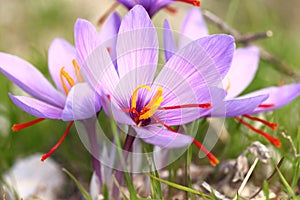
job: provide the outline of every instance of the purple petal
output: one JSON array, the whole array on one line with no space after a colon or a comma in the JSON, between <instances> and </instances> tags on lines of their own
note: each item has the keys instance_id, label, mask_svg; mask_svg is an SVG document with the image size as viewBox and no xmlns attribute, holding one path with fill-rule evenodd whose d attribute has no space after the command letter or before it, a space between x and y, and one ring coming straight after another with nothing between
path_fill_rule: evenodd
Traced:
<instances>
[{"instance_id":1,"label":"purple petal","mask_svg":"<svg viewBox=\"0 0 300 200\"><path fill-rule=\"evenodd\" d=\"M228 35L216 34L218 35L207 36L209 37L204 37L198 40L197 40L199 45L204 49L209 56L211 60L215 63L216 69L222 77L223 79L228 72L230 68L235 48L234 38Z\"/></svg>"},{"instance_id":2,"label":"purple petal","mask_svg":"<svg viewBox=\"0 0 300 200\"><path fill-rule=\"evenodd\" d=\"M295 83L297 84L291 84L278 87L272 87L266 88L250 93L246 95L242 96L243 98L247 97L251 97L263 94L268 94L269 98L262 102L263 105L274 105L270 107L259 107L252 112L247 114L255 114L263 112L265 112L277 109L289 103L299 96L300 94L300 83Z\"/></svg>"},{"instance_id":3,"label":"purple petal","mask_svg":"<svg viewBox=\"0 0 300 200\"><path fill-rule=\"evenodd\" d=\"M116 34L117 36L120 26L121 22L121 18L119 14L115 12L113 12L108 18L105 22L102 27L102 30L100 35L101 39L102 42L110 39L115 37Z\"/></svg>"},{"instance_id":4,"label":"purple petal","mask_svg":"<svg viewBox=\"0 0 300 200\"><path fill-rule=\"evenodd\" d=\"M234 54L232 62L232 64L228 73L224 79L223 82L224 87L228 87L228 91L227 98L229 98L234 97L238 95L250 84L254 77L256 73L258 67L259 59L259 50L257 47L251 46L252 47L241 48L237 49Z\"/></svg>"},{"instance_id":5,"label":"purple petal","mask_svg":"<svg viewBox=\"0 0 300 200\"><path fill-rule=\"evenodd\" d=\"M260 95L247 98L236 99L226 100L225 102L225 106L215 105L209 112L205 114L205 116L214 117L232 117L239 116L252 113L262 102L268 98L267 94L263 95Z\"/></svg>"},{"instance_id":6,"label":"purple petal","mask_svg":"<svg viewBox=\"0 0 300 200\"><path fill-rule=\"evenodd\" d=\"M126 107L123 107L121 108L118 104L116 100L117 99L113 97L115 96L110 96L110 98L109 98L104 94L106 93L103 93L99 95L100 101L103 109L108 116L112 116L113 119L120 124L133 125L135 125L135 123L129 115L129 113L122 110ZM126 108L128 108L127 106Z\"/></svg>"},{"instance_id":7,"label":"purple petal","mask_svg":"<svg viewBox=\"0 0 300 200\"><path fill-rule=\"evenodd\" d=\"M137 134L137 138L138 137L148 143L162 147L167 148L177 148L186 146L193 142L193 138L187 135L182 134L178 133L175 133L164 128L153 125L154 126L138 127L132 127L136 130Z\"/></svg>"},{"instance_id":8,"label":"purple petal","mask_svg":"<svg viewBox=\"0 0 300 200\"><path fill-rule=\"evenodd\" d=\"M157 12L161 9L167 6L173 2L175 1L173 0L152 0L152 3L150 8L148 9L147 9L150 16L151 17ZM144 0L142 1L146 1L148 0Z\"/></svg>"},{"instance_id":9,"label":"purple petal","mask_svg":"<svg viewBox=\"0 0 300 200\"><path fill-rule=\"evenodd\" d=\"M42 101L40 101L36 99L24 96L15 96L11 94L9 94L10 97L13 102L13 103L26 112L30 114L39 118L56 119L61 119L61 117L62 109L46 103Z\"/></svg>"},{"instance_id":10,"label":"purple petal","mask_svg":"<svg viewBox=\"0 0 300 200\"><path fill-rule=\"evenodd\" d=\"M101 107L98 96L97 96L96 92L91 89L87 83L79 83L72 87L72 88L69 93L67 98L65 107L62 113L62 120L67 121L77 120L81 120L90 118L94 116L96 116L96 114L100 109Z\"/></svg>"},{"instance_id":11,"label":"purple petal","mask_svg":"<svg viewBox=\"0 0 300 200\"><path fill-rule=\"evenodd\" d=\"M111 104L110 107L112 114L113 119L120 124L131 125L135 125L135 123L131 117L128 115L130 114L123 111L117 106L115 104Z\"/></svg>"},{"instance_id":12,"label":"purple petal","mask_svg":"<svg viewBox=\"0 0 300 200\"><path fill-rule=\"evenodd\" d=\"M165 19L164 26L164 53L166 62L177 52L177 48L176 45L172 32L171 28L168 21L166 20Z\"/></svg>"},{"instance_id":13,"label":"purple petal","mask_svg":"<svg viewBox=\"0 0 300 200\"><path fill-rule=\"evenodd\" d=\"M231 36L223 35L214 35L216 36L202 38L191 43L182 49L181 49L174 55L170 59L163 68L155 80L155 85L162 86L164 89L164 100L161 106L172 106L180 104L186 104L205 103L209 100L205 94L209 94L211 88L220 84L223 78L220 73L226 71L226 67L220 65L227 63L227 68L229 68L231 55L232 56L234 44ZM206 46L210 43L212 43L215 50L219 47L222 55L224 55L223 59L227 60L226 62L216 56L217 55L206 54L211 52L211 48ZM201 48L203 43L205 48ZM216 43L217 40L219 44Z\"/></svg>"},{"instance_id":14,"label":"purple petal","mask_svg":"<svg viewBox=\"0 0 300 200\"><path fill-rule=\"evenodd\" d=\"M49 71L57 87L63 92L65 92L64 91L60 77L60 72L62 68L63 66L65 70L76 82L76 79L75 70L71 60L75 59L76 55L76 51L74 47L64 39L56 38L52 42L48 51L48 59ZM68 86L68 89L70 89L70 86Z\"/></svg>"},{"instance_id":15,"label":"purple petal","mask_svg":"<svg viewBox=\"0 0 300 200\"><path fill-rule=\"evenodd\" d=\"M208 36L208 30L205 22L201 12L199 9L200 8L195 7L190 10L186 16L182 24L180 34L181 32L178 43L179 48L181 48L183 47L192 41L203 37Z\"/></svg>"},{"instance_id":16,"label":"purple petal","mask_svg":"<svg viewBox=\"0 0 300 200\"><path fill-rule=\"evenodd\" d=\"M136 0L117 0L118 2L122 4L129 9L130 9L136 5L137 4Z\"/></svg>"},{"instance_id":17,"label":"purple petal","mask_svg":"<svg viewBox=\"0 0 300 200\"><path fill-rule=\"evenodd\" d=\"M65 98L62 94L58 92L40 72L28 62L16 56L4 53L0 53L0 71L9 79L26 92L36 98L49 104L63 108L65 102Z\"/></svg>"},{"instance_id":18,"label":"purple petal","mask_svg":"<svg viewBox=\"0 0 300 200\"><path fill-rule=\"evenodd\" d=\"M105 47L101 44L99 47L93 50L85 62L82 67L82 73L84 77L84 78L98 94L102 94L103 93L106 95L114 96L114 93L116 86L119 82L119 78L114 66L112 62L109 54Z\"/></svg>"},{"instance_id":19,"label":"purple petal","mask_svg":"<svg viewBox=\"0 0 300 200\"><path fill-rule=\"evenodd\" d=\"M175 0L137 0L117 0L118 2L122 4L129 9L133 8L136 5L142 5L147 11L150 16L152 16L158 11L162 8L173 2Z\"/></svg>"},{"instance_id":20,"label":"purple petal","mask_svg":"<svg viewBox=\"0 0 300 200\"><path fill-rule=\"evenodd\" d=\"M136 6L130 10L123 20L120 27L119 32L117 44L117 54L118 58L117 62L120 79L122 79L126 76L131 76L131 81L127 83L128 89L132 92L139 85L147 83L152 82L156 69L158 58L158 43L157 34L155 28L146 11L142 6ZM143 71L138 69L142 67L147 70L147 76L137 73Z\"/></svg>"},{"instance_id":21,"label":"purple petal","mask_svg":"<svg viewBox=\"0 0 300 200\"><path fill-rule=\"evenodd\" d=\"M109 50L110 55L117 69L117 57L116 50L117 36L119 29L121 21L120 15L115 12L110 15L110 16L105 22L102 27L102 30L100 35L101 41L105 47Z\"/></svg>"},{"instance_id":22,"label":"purple petal","mask_svg":"<svg viewBox=\"0 0 300 200\"><path fill-rule=\"evenodd\" d=\"M86 60L89 56L98 46L100 42L100 37L94 26L89 21L82 19L78 19L75 23L74 30L74 36L75 44L78 54L81 63L84 64Z\"/></svg>"}]
</instances>

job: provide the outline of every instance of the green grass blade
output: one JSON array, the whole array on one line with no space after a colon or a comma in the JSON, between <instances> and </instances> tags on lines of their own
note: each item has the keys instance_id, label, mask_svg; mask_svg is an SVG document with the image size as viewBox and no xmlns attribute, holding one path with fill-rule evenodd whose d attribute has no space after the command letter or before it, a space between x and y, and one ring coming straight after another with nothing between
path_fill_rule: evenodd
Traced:
<instances>
[{"instance_id":1,"label":"green grass blade","mask_svg":"<svg viewBox=\"0 0 300 200\"><path fill-rule=\"evenodd\" d=\"M269 197L269 191L268 182L265 180L264 179L263 186L263 190L266 200L267 200L271 199Z\"/></svg>"},{"instance_id":2,"label":"green grass blade","mask_svg":"<svg viewBox=\"0 0 300 200\"><path fill-rule=\"evenodd\" d=\"M297 187L297 185L300 173L300 158L297 158L294 164L293 170L294 174L293 172L293 177L291 185L292 189L293 188Z\"/></svg>"},{"instance_id":3,"label":"green grass blade","mask_svg":"<svg viewBox=\"0 0 300 200\"><path fill-rule=\"evenodd\" d=\"M293 190L286 180L285 178L277 166L275 166L281 181L286 189L289 196L292 197L294 198L292 199L297 199L295 194Z\"/></svg>"},{"instance_id":4,"label":"green grass blade","mask_svg":"<svg viewBox=\"0 0 300 200\"><path fill-rule=\"evenodd\" d=\"M160 182L156 180L154 180L156 193L157 197L157 199L163 199L162 190ZM157 170L155 170L153 174L154 175L159 178L159 174ZM156 169L156 166L155 167Z\"/></svg>"},{"instance_id":5,"label":"green grass blade","mask_svg":"<svg viewBox=\"0 0 300 200\"><path fill-rule=\"evenodd\" d=\"M109 200L109 194L108 189L106 184L104 184L102 189L103 199L105 200Z\"/></svg>"},{"instance_id":6,"label":"green grass blade","mask_svg":"<svg viewBox=\"0 0 300 200\"><path fill-rule=\"evenodd\" d=\"M163 183L170 186L180 190L195 194L200 196L204 198L207 198L210 197L200 192L193 189L189 188L185 186L180 185L175 183L164 180L156 177L151 174L148 174L151 178L161 182L162 183Z\"/></svg>"},{"instance_id":7,"label":"green grass blade","mask_svg":"<svg viewBox=\"0 0 300 200\"><path fill-rule=\"evenodd\" d=\"M85 189L79 182L67 169L63 168L62 171L66 173L74 182L82 194L86 200L92 200L92 197L90 195Z\"/></svg>"}]
</instances>

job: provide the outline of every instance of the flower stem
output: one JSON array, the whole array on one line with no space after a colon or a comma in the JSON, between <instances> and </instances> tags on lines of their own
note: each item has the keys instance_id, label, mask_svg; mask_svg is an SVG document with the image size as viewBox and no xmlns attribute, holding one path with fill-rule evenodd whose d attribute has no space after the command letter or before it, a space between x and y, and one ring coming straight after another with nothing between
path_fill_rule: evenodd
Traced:
<instances>
[{"instance_id":1,"label":"flower stem","mask_svg":"<svg viewBox=\"0 0 300 200\"><path fill-rule=\"evenodd\" d=\"M127 134L123 148L124 152L123 156L125 161L125 163L128 157L128 153L132 151L132 146L135 139L135 136L133 135L134 131L135 130L130 127L129 126L128 134ZM119 165L119 169L117 171L115 176L117 181L118 181L120 185L122 185L124 180L123 178L124 176L124 172L121 165Z\"/></svg>"},{"instance_id":2,"label":"flower stem","mask_svg":"<svg viewBox=\"0 0 300 200\"><path fill-rule=\"evenodd\" d=\"M90 149L92 157L92 165L97 177L99 181L99 191L102 191L103 183L101 171L101 163L99 160L100 156L99 153L100 151L98 142L97 138L96 129L96 119L94 118L89 118L91 119L84 120L83 123L87 132L88 137L90 145Z\"/></svg>"},{"instance_id":3,"label":"flower stem","mask_svg":"<svg viewBox=\"0 0 300 200\"><path fill-rule=\"evenodd\" d=\"M132 151L132 146L135 139L135 132L133 128L129 126L128 134L127 134L123 148L123 154L118 156L123 156L120 160L119 166L118 169L115 174L116 181L120 184L118 185L122 185L124 181L124 170L126 161L128 157L128 153ZM113 196L116 200L119 196L119 193L118 188L116 184L114 184L113 189ZM116 143L118 142L117 140ZM128 176L127 178L129 178Z\"/></svg>"}]
</instances>

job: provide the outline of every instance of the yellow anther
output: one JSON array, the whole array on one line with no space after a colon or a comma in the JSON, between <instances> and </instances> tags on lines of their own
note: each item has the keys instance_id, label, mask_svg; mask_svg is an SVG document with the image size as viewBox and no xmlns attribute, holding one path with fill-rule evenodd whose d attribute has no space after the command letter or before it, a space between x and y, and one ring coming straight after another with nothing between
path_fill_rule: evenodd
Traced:
<instances>
[{"instance_id":1,"label":"yellow anther","mask_svg":"<svg viewBox=\"0 0 300 200\"><path fill-rule=\"evenodd\" d=\"M80 67L75 59L73 59L72 62L73 66L75 70L75 74L77 79L77 82L84 82L84 79L80 71Z\"/></svg>"},{"instance_id":2,"label":"yellow anther","mask_svg":"<svg viewBox=\"0 0 300 200\"><path fill-rule=\"evenodd\" d=\"M150 118L155 112L159 107L163 100L164 100L162 96L163 90L161 87L158 87L158 91L156 93L147 105L143 108L146 112L140 115L139 119L141 120Z\"/></svg>"},{"instance_id":3,"label":"yellow anther","mask_svg":"<svg viewBox=\"0 0 300 200\"><path fill-rule=\"evenodd\" d=\"M138 90L142 89L143 88L144 88L150 91L152 89L148 86L144 85L141 85L137 87L134 91L132 95L131 102L131 108L136 108L137 97L138 95Z\"/></svg>"},{"instance_id":4,"label":"yellow anther","mask_svg":"<svg viewBox=\"0 0 300 200\"><path fill-rule=\"evenodd\" d=\"M145 107L146 108L150 108L157 102L158 98L160 98L162 95L163 89L160 87L158 87L158 90L154 96L150 101Z\"/></svg>"},{"instance_id":5,"label":"yellow anther","mask_svg":"<svg viewBox=\"0 0 300 200\"><path fill-rule=\"evenodd\" d=\"M75 82L73 78L63 69L66 67L62 67L60 71L60 77L62 84L64 90L67 95L69 92L69 90L65 82L65 80L67 81L70 87L74 86Z\"/></svg>"},{"instance_id":6,"label":"yellow anther","mask_svg":"<svg viewBox=\"0 0 300 200\"><path fill-rule=\"evenodd\" d=\"M163 97L159 97L152 107L150 107L150 110L149 110L143 114L141 116L140 114L139 120L142 120L150 118L156 111L159 107L163 100L164 100Z\"/></svg>"}]
</instances>

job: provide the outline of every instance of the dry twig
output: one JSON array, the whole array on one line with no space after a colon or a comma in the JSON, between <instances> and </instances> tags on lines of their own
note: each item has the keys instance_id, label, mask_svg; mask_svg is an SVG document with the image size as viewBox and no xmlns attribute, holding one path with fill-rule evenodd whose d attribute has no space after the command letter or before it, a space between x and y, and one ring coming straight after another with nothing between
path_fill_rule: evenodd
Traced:
<instances>
[{"instance_id":1,"label":"dry twig","mask_svg":"<svg viewBox=\"0 0 300 200\"><path fill-rule=\"evenodd\" d=\"M298 151L297 150L293 141L290 135L286 135L285 132L281 132L281 134L284 138L288 140L291 145L292 149L294 153L295 158L296 158L300 157L300 154L296 152Z\"/></svg>"},{"instance_id":2,"label":"dry twig","mask_svg":"<svg viewBox=\"0 0 300 200\"><path fill-rule=\"evenodd\" d=\"M248 45L252 42L256 40L272 36L272 32L268 31L261 33L241 34L235 29L226 24L225 22L211 12L207 10L203 12L203 17L216 26L221 30L231 35L235 38L237 42ZM300 81L300 74L296 73L292 67L284 62L274 55L262 48L260 48L260 55L262 59L277 67L276 69L285 74L294 78L295 80Z\"/></svg>"}]
</instances>

